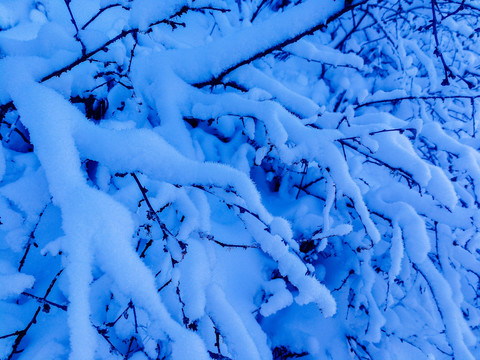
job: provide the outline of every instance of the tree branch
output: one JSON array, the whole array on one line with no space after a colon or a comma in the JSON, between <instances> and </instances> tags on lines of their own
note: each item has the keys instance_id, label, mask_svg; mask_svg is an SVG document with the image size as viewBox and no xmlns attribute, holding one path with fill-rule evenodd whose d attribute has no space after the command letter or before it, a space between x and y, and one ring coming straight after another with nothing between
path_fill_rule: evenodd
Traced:
<instances>
[{"instance_id":1,"label":"tree branch","mask_svg":"<svg viewBox=\"0 0 480 360\"><path fill-rule=\"evenodd\" d=\"M194 87L201 88L207 86L213 86L218 85L222 82L223 78L235 70L242 66L249 64L254 61L264 57L270 54L298 41L308 35L312 35L317 31L325 29L329 24L348 12L351 11L357 7L367 3L368 0L365 0L358 3L350 5L328 18L325 23L321 23L297 35L278 44L273 45L267 49L260 52L222 71L219 75L215 76L208 81L192 84Z\"/></svg>"},{"instance_id":2,"label":"tree branch","mask_svg":"<svg viewBox=\"0 0 480 360\"><path fill-rule=\"evenodd\" d=\"M50 74L43 77L39 82L44 82L52 78L60 75L71 70L75 67L84 62L89 60L93 56L101 51L106 51L108 46L125 37L131 34L135 36L138 33L146 33L150 32L152 27L161 24L170 24L172 19L178 16L180 16L187 12L196 9L184 6L174 14L167 19L160 20L153 23L149 25L147 30L141 31L137 28L130 29L128 30L124 30L119 34L106 42L95 49L87 53L83 54L80 58L58 70L55 71Z\"/></svg>"},{"instance_id":3,"label":"tree branch","mask_svg":"<svg viewBox=\"0 0 480 360\"><path fill-rule=\"evenodd\" d=\"M408 96L396 98L388 99L377 100L364 103L360 104L355 107L355 110L367 106L383 103L394 103L406 100L435 100L458 99L466 99L471 100L480 98L480 95L433 95L431 96Z\"/></svg>"}]
</instances>

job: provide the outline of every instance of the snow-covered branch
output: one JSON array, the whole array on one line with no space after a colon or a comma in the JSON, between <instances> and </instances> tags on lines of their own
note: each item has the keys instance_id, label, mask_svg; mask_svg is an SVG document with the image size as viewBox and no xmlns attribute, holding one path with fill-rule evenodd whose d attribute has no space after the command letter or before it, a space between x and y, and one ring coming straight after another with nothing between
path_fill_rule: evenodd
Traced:
<instances>
[{"instance_id":1,"label":"snow-covered branch","mask_svg":"<svg viewBox=\"0 0 480 360\"><path fill-rule=\"evenodd\" d=\"M479 81L479 8L473 1L367 0L363 1L203 0L136 0L48 1L17 0L14 7L6 0L0 4L0 311L0 359L264 359L473 359L479 356L480 295L480 228Z\"/></svg>"}]
</instances>

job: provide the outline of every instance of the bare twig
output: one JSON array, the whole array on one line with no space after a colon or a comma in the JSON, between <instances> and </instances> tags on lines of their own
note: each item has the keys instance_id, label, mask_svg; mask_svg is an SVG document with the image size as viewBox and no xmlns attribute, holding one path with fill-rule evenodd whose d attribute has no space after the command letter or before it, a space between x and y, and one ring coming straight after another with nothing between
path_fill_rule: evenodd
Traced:
<instances>
[{"instance_id":1,"label":"bare twig","mask_svg":"<svg viewBox=\"0 0 480 360\"><path fill-rule=\"evenodd\" d=\"M66 312L68 307L65 305L61 305L54 302L48 300L43 297L39 297L35 295L25 292L20 293L23 295L34 299L38 301L37 302L58 308Z\"/></svg>"},{"instance_id":2,"label":"bare twig","mask_svg":"<svg viewBox=\"0 0 480 360\"><path fill-rule=\"evenodd\" d=\"M75 38L81 45L82 49L82 53L84 56L86 52L86 48L82 40L80 39L79 34L79 29L77 25L77 23L71 9L70 4L71 0L64 0L65 3L67 7L68 11L70 15L71 21L74 26L76 31Z\"/></svg>"},{"instance_id":3,"label":"bare twig","mask_svg":"<svg viewBox=\"0 0 480 360\"><path fill-rule=\"evenodd\" d=\"M25 263L26 258L29 252L32 245L36 247L38 247L38 246L35 242L35 233L42 218L42 217L51 201L51 199L50 198L50 202L46 204L42 211L39 215L38 220L35 225L33 230L31 232L26 246L25 251L19 264L18 271L20 272L22 269Z\"/></svg>"},{"instance_id":4,"label":"bare twig","mask_svg":"<svg viewBox=\"0 0 480 360\"><path fill-rule=\"evenodd\" d=\"M174 236L166 226L160 219L156 211L154 210L152 205L147 195L147 191L146 190L140 182L138 178L135 173L131 173L131 175L134 179L137 185L140 190L145 201L151 213L151 214L164 233L164 235L168 234L169 235L173 237L175 237Z\"/></svg>"},{"instance_id":5,"label":"bare twig","mask_svg":"<svg viewBox=\"0 0 480 360\"><path fill-rule=\"evenodd\" d=\"M442 53L439 48L440 46L438 36L437 22L435 6L436 4L436 0L431 0L432 17L433 33L435 41L435 50L434 52L437 57L439 57L442 63L444 71L444 80L442 81L442 85L447 86L445 85L449 85L449 77L454 78L453 72L451 70L446 63L446 62Z\"/></svg>"},{"instance_id":6,"label":"bare twig","mask_svg":"<svg viewBox=\"0 0 480 360\"><path fill-rule=\"evenodd\" d=\"M464 99L469 100L476 99L480 98L480 95L432 95L430 96L408 96L396 98L377 100L364 103L360 104L355 107L355 110L363 107L383 103L394 103L407 100L435 100L458 99Z\"/></svg>"},{"instance_id":7,"label":"bare twig","mask_svg":"<svg viewBox=\"0 0 480 360\"><path fill-rule=\"evenodd\" d=\"M38 306L33 316L30 321L24 329L14 332L16 333L10 334L0 338L11 336L17 336L12 346L12 350L6 360L11 360L15 354L19 353L18 347L19 347L23 339L27 334L29 330L37 321L37 317L44 306ZM47 297L50 293L57 280L63 271L62 268L55 276L51 282L42 299L46 300Z\"/></svg>"}]
</instances>

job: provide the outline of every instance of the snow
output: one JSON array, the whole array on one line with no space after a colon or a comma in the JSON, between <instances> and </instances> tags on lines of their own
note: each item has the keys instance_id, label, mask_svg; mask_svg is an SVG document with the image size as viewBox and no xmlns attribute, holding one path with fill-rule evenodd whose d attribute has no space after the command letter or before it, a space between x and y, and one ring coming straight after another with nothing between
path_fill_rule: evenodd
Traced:
<instances>
[{"instance_id":1,"label":"snow","mask_svg":"<svg viewBox=\"0 0 480 360\"><path fill-rule=\"evenodd\" d=\"M180 10L181 7L187 4L187 0L176 0L167 2L160 5L156 2L151 0L140 0L134 2L130 10L129 25L133 28L137 28L141 30L147 30L149 25L159 20L168 19L170 15Z\"/></svg>"},{"instance_id":2,"label":"snow","mask_svg":"<svg viewBox=\"0 0 480 360\"><path fill-rule=\"evenodd\" d=\"M381 6L358 3L345 12L343 1L266 2L245 0L198 1L109 0L61 1L0 0L0 333L0 359L174 359L346 359L350 357L380 359L479 359L479 231L480 167L478 119L478 8L443 2L426 12L420 1L387 1ZM403 17L391 11L392 6L404 9Z\"/></svg>"},{"instance_id":3,"label":"snow","mask_svg":"<svg viewBox=\"0 0 480 360\"><path fill-rule=\"evenodd\" d=\"M248 65L237 70L229 77L234 81L248 88L253 88L257 87L263 89L269 93L281 103L287 109L293 113L297 114L303 118L308 118L317 115L319 112L319 106L309 99L301 96L289 89L281 83L272 79L259 70L254 68L252 65Z\"/></svg>"},{"instance_id":4,"label":"snow","mask_svg":"<svg viewBox=\"0 0 480 360\"><path fill-rule=\"evenodd\" d=\"M44 208L44 204L49 201L48 190L48 185L44 174L42 170L39 170L26 174L16 181L3 186L0 192L6 198L27 214L27 219L30 221L35 221ZM27 188L30 190L27 194L21 190Z\"/></svg>"},{"instance_id":5,"label":"snow","mask_svg":"<svg viewBox=\"0 0 480 360\"><path fill-rule=\"evenodd\" d=\"M4 146L0 145L0 181L2 180L5 174L6 168L5 154L4 153L3 147Z\"/></svg>"},{"instance_id":6,"label":"snow","mask_svg":"<svg viewBox=\"0 0 480 360\"><path fill-rule=\"evenodd\" d=\"M396 89L396 90L389 91L379 90L377 91L373 94L364 98L362 102L365 103L374 102L399 98L404 97L407 95L405 91L400 89Z\"/></svg>"},{"instance_id":7,"label":"snow","mask_svg":"<svg viewBox=\"0 0 480 360\"><path fill-rule=\"evenodd\" d=\"M385 132L387 133L378 134L375 139L380 149L388 146L389 151L376 151L373 153L379 153L378 158L393 167L401 169L411 176L417 182L422 186L426 186L432 177L430 173L430 167L416 154L412 145L405 137L393 132Z\"/></svg>"},{"instance_id":8,"label":"snow","mask_svg":"<svg viewBox=\"0 0 480 360\"><path fill-rule=\"evenodd\" d=\"M236 359L242 360L253 359L251 360L261 359L255 344L234 308L230 305L221 289L217 286L211 285L207 290L208 307L207 310L211 317L215 325L224 335L224 339L228 346L232 356Z\"/></svg>"},{"instance_id":9,"label":"snow","mask_svg":"<svg viewBox=\"0 0 480 360\"><path fill-rule=\"evenodd\" d=\"M415 41L405 41L405 47L410 50L414 53L421 64L427 71L431 89L434 91L439 88L439 80L438 82L439 77L431 57L423 52Z\"/></svg>"},{"instance_id":10,"label":"snow","mask_svg":"<svg viewBox=\"0 0 480 360\"><path fill-rule=\"evenodd\" d=\"M270 296L266 303L262 304L260 312L265 318L288 306L292 304L293 300L291 293L287 290L284 282L280 279L275 279L265 284L265 290Z\"/></svg>"},{"instance_id":11,"label":"snow","mask_svg":"<svg viewBox=\"0 0 480 360\"><path fill-rule=\"evenodd\" d=\"M196 241L190 241L188 245L189 251L180 265L180 271L181 273L179 281L180 282L179 286L182 293L182 298L185 304L185 313L188 318L193 320L201 318L204 315L206 303L206 298L205 289L208 285L211 276L208 257L202 245Z\"/></svg>"},{"instance_id":12,"label":"snow","mask_svg":"<svg viewBox=\"0 0 480 360\"><path fill-rule=\"evenodd\" d=\"M0 273L0 286L1 290L0 295L0 300L16 297L26 289L31 288L34 283L34 277L32 276L20 273L3 273L3 270L1 275Z\"/></svg>"},{"instance_id":13,"label":"snow","mask_svg":"<svg viewBox=\"0 0 480 360\"><path fill-rule=\"evenodd\" d=\"M395 223L393 230L392 241L390 249L390 253L391 263L390 268L388 273L390 281L393 282L400 273L401 269L401 264L404 257L404 246L401 229L399 225Z\"/></svg>"},{"instance_id":14,"label":"snow","mask_svg":"<svg viewBox=\"0 0 480 360\"><path fill-rule=\"evenodd\" d=\"M389 201L382 196L382 193L389 193L384 188L382 192L378 192L374 198L373 197L369 203L376 211L386 215L389 218L395 221L401 229L405 245L406 252L411 260L415 263L419 264L424 262L427 257L428 253L431 249L429 239L424 221L411 205L402 201Z\"/></svg>"},{"instance_id":15,"label":"snow","mask_svg":"<svg viewBox=\"0 0 480 360\"><path fill-rule=\"evenodd\" d=\"M438 124L434 123L427 123L422 130L422 134L430 140L436 142L441 149L448 151L458 156L458 160L455 161L461 169L466 170L467 168L470 175L476 182L480 181L479 155L471 147L462 144L450 137L442 130ZM480 189L475 188L476 197L480 195Z\"/></svg>"},{"instance_id":16,"label":"snow","mask_svg":"<svg viewBox=\"0 0 480 360\"><path fill-rule=\"evenodd\" d=\"M56 108L60 119L71 111L69 107L64 105L64 100L54 92L32 82L18 80L17 87L10 86L10 90L24 122L29 127L32 138L40 140L37 150L40 160L44 166L46 176L49 181L50 190L54 195L54 202L62 205L64 222L63 227L68 239L66 247L70 257L70 263L67 269L67 273L70 280L69 297L70 301L69 314L69 323L71 331L71 340L72 352L68 358L73 359L93 359L95 349L96 335L90 324L89 293L89 285L92 280L91 269L92 256L89 244L89 234L79 230L87 224L78 221L82 218L83 207L89 197L75 198L76 193L83 194L86 189L82 189L82 177L79 171L80 165L70 133L71 129L71 119L58 123L55 116L51 116L51 109ZM42 139L47 139L53 136L49 131L59 135L56 142L42 143ZM32 103L38 105L37 109L30 107ZM74 189L74 193L70 193L70 189Z\"/></svg>"},{"instance_id":17,"label":"snow","mask_svg":"<svg viewBox=\"0 0 480 360\"><path fill-rule=\"evenodd\" d=\"M473 338L469 328L465 326L463 317L458 313L458 309L453 303L451 289L449 285L435 268L431 261L427 260L421 264L419 268L424 275L425 279L428 283L438 302L438 306L444 320L446 329L446 333L453 350L455 357L468 360L474 358L464 342L464 337L473 341Z\"/></svg>"},{"instance_id":18,"label":"snow","mask_svg":"<svg viewBox=\"0 0 480 360\"><path fill-rule=\"evenodd\" d=\"M324 22L328 17L341 9L341 2L332 1L322 7L320 15L317 1L307 1L284 12L275 14L267 20L242 29L215 42L196 48L171 51L168 55L167 61L177 75L189 83L198 83L209 80L231 66L241 61L267 49L274 44L278 44ZM161 63L162 54L152 54L150 61L152 65ZM197 59L193 64L189 59ZM290 26L283 26L286 22ZM189 66L185 66L186 60Z\"/></svg>"},{"instance_id":19,"label":"snow","mask_svg":"<svg viewBox=\"0 0 480 360\"><path fill-rule=\"evenodd\" d=\"M12 95L25 123L29 128L32 138L38 145L37 152L44 167L54 200L62 208L63 226L68 241L65 247L69 255L67 274L70 280L69 299L69 320L72 350L69 359L94 359L96 335L90 323L89 285L92 280L92 272L93 250L100 259L104 270L111 274L125 293L129 294L143 306L148 307L155 320L163 323L164 329L174 341L173 359L189 359L194 352L199 359L206 353L200 340L192 334L183 334L186 330L180 331L180 326L173 321L166 311L155 290L152 275L135 255L129 241L133 228L133 224L127 211L105 195L87 187L80 172L79 157L71 134L74 120L85 121L76 108L69 104L53 91L28 81L19 81L20 92L11 86ZM116 214L115 219L123 219L122 228L108 220L112 214ZM59 136L55 142L44 142L51 137L48 131L53 131ZM177 343L191 342L188 351ZM52 107L58 111L57 116L52 116ZM36 103L36 108L28 107L29 103ZM89 227L89 231L81 230Z\"/></svg>"},{"instance_id":20,"label":"snow","mask_svg":"<svg viewBox=\"0 0 480 360\"><path fill-rule=\"evenodd\" d=\"M450 209L454 209L458 201L458 197L453 186L442 169L432 166L430 168L431 178L427 185L426 189L433 197L446 206Z\"/></svg>"},{"instance_id":21,"label":"snow","mask_svg":"<svg viewBox=\"0 0 480 360\"><path fill-rule=\"evenodd\" d=\"M312 61L317 61L323 63L331 64L335 66L349 66L361 69L363 68L363 59L355 54L345 54L328 46L316 46L305 40L301 40L286 47L286 50L291 52L296 55Z\"/></svg>"}]
</instances>

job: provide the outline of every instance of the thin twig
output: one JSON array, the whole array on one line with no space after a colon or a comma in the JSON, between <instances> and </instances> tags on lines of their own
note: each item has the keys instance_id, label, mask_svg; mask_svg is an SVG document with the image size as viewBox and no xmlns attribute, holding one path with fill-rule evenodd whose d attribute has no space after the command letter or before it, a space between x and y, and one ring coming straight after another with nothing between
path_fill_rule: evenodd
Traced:
<instances>
[{"instance_id":1,"label":"thin twig","mask_svg":"<svg viewBox=\"0 0 480 360\"><path fill-rule=\"evenodd\" d=\"M81 45L82 49L82 53L84 56L86 52L86 48L82 40L80 39L79 34L79 29L77 25L76 21L71 9L70 4L71 0L64 0L65 3L67 7L68 11L70 15L71 21L74 26L76 31L75 38Z\"/></svg>"},{"instance_id":2,"label":"thin twig","mask_svg":"<svg viewBox=\"0 0 480 360\"><path fill-rule=\"evenodd\" d=\"M173 237L175 237L166 226L160 219L156 211L154 210L152 205L147 195L147 191L146 190L140 182L136 174L132 172L131 175L134 179L137 185L140 190L145 201L152 215L164 233L165 235L165 233Z\"/></svg>"},{"instance_id":3,"label":"thin twig","mask_svg":"<svg viewBox=\"0 0 480 360\"><path fill-rule=\"evenodd\" d=\"M35 233L42 218L42 217L51 201L51 199L50 198L50 202L47 203L39 215L38 221L36 223L33 230L31 232L26 246L25 251L19 264L18 271L20 272L22 269L25 263L26 258L29 252L32 245L36 247L38 246L35 242Z\"/></svg>"},{"instance_id":4,"label":"thin twig","mask_svg":"<svg viewBox=\"0 0 480 360\"><path fill-rule=\"evenodd\" d=\"M458 99L466 99L470 100L480 98L480 95L432 95L430 96L408 96L396 98L377 100L372 101L360 104L355 107L355 111L356 110L362 107L373 105L381 103L394 103L406 100L435 100Z\"/></svg>"},{"instance_id":5,"label":"thin twig","mask_svg":"<svg viewBox=\"0 0 480 360\"><path fill-rule=\"evenodd\" d=\"M48 300L43 297L39 297L35 295L25 292L20 293L25 296L30 297L36 300L40 303L50 305L60 309L66 312L68 307L65 305L61 305Z\"/></svg>"},{"instance_id":6,"label":"thin twig","mask_svg":"<svg viewBox=\"0 0 480 360\"><path fill-rule=\"evenodd\" d=\"M11 360L15 354L19 353L18 348L29 330L37 321L37 317L42 309L43 306L38 306L33 316L30 321L27 325L23 330L16 331L14 334L10 334L0 338L11 336L17 336L12 346L12 350L7 359L7 360ZM62 268L55 276L51 282L42 299L46 299L50 293L57 280L63 271Z\"/></svg>"},{"instance_id":7,"label":"thin twig","mask_svg":"<svg viewBox=\"0 0 480 360\"><path fill-rule=\"evenodd\" d=\"M437 57L439 57L442 63L444 70L444 80L442 81L442 85L447 86L445 85L449 85L449 77L454 78L454 76L452 72L446 63L443 54L440 50L440 46L438 36L437 22L435 6L436 4L436 0L431 0L432 20L434 40L435 40L435 50L434 52Z\"/></svg>"},{"instance_id":8,"label":"thin twig","mask_svg":"<svg viewBox=\"0 0 480 360\"><path fill-rule=\"evenodd\" d=\"M131 9L127 7L122 5L123 4L111 4L107 6L104 6L106 7L100 9L94 16L83 25L81 29L84 30L96 19L104 12L109 9L116 7L121 7L126 10L130 10Z\"/></svg>"}]
</instances>

